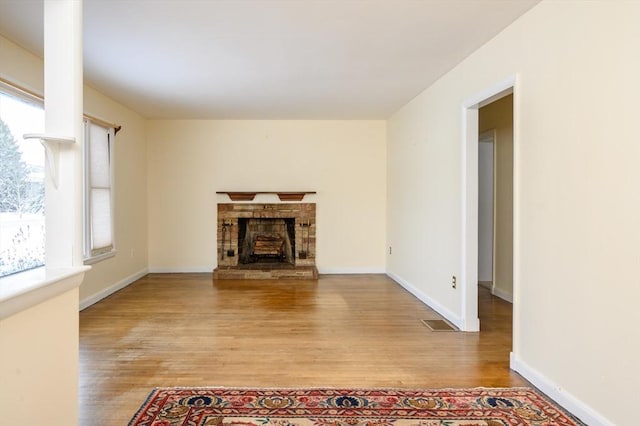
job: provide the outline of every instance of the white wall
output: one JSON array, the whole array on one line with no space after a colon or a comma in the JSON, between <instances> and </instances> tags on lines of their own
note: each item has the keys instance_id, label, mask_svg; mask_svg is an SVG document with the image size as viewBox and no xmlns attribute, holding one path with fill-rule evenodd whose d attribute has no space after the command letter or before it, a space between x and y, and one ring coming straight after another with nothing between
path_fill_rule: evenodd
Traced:
<instances>
[{"instance_id":1,"label":"white wall","mask_svg":"<svg viewBox=\"0 0 640 426\"><path fill-rule=\"evenodd\" d=\"M515 95L515 175L514 344L512 366L592 424L633 424L638 420L634 409L640 402L639 339L635 338L640 317L636 304L640 297L640 190L640 148L637 125L637 101L640 97L640 24L640 3L631 1L594 2L574 1L543 1L397 112L388 122L388 240L395 248L388 260L388 271L430 297L456 317L462 315L462 288L452 289L449 275L461 273L462 251L461 244L462 103L515 74L518 80Z\"/></svg>"},{"instance_id":2,"label":"white wall","mask_svg":"<svg viewBox=\"0 0 640 426\"><path fill-rule=\"evenodd\" d=\"M145 273L147 264L147 181L146 120L141 116L85 85L84 90L84 108L85 112L109 122L122 125L122 129L116 137L115 150L115 182L114 186L115 224L115 241L118 252L116 257L93 265L92 270L86 273L84 282L80 288L80 300L86 303L99 299L123 283ZM36 92L43 93L43 64L42 60L8 40L0 36L0 76L13 82Z\"/></svg>"},{"instance_id":3,"label":"white wall","mask_svg":"<svg viewBox=\"0 0 640 426\"><path fill-rule=\"evenodd\" d=\"M150 120L148 129L149 185L149 266L151 271L210 271L216 267L216 202L232 202L225 196L216 196L216 191L252 191L261 190L290 191L301 190L318 191L316 196L307 196L304 201L317 202L317 265L320 272L385 272L386 125L383 121L199 121Z\"/></svg>"},{"instance_id":4,"label":"white wall","mask_svg":"<svg viewBox=\"0 0 640 426\"><path fill-rule=\"evenodd\" d=\"M3 414L0 423L4 425L31 425L48 424L54 426L77 425L78 403L78 289L73 289L30 308L0 320L0 408Z\"/></svg>"}]
</instances>

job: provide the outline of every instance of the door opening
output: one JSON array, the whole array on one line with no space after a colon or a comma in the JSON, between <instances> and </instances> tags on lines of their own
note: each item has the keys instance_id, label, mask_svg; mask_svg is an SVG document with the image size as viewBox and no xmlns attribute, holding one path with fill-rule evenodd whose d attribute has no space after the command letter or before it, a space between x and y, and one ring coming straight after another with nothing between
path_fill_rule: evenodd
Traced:
<instances>
[{"instance_id":1,"label":"door opening","mask_svg":"<svg viewBox=\"0 0 640 426\"><path fill-rule=\"evenodd\" d=\"M487 287L493 295L512 303L513 299L513 94L509 94L479 108L479 150L478 237L478 284Z\"/></svg>"},{"instance_id":2,"label":"door opening","mask_svg":"<svg viewBox=\"0 0 640 426\"><path fill-rule=\"evenodd\" d=\"M462 252L461 266L462 296L462 328L466 331L480 331L480 319L478 313L479 251L479 219L478 215L479 201L479 158L480 112L481 108L501 99L510 96L514 105L516 82L516 76L512 77L480 93L464 102L463 107L462 172ZM517 157L517 143L516 132L512 131L513 136L511 188L513 189L518 176L514 173ZM496 261L501 254L494 253L499 244L493 244L492 263L492 288L497 282L496 274L499 268ZM512 220L511 235L512 268L511 277L518 277L514 268L517 252L514 248L513 222ZM517 205L514 193L510 202L513 219L513 206ZM512 124L517 115L516 110L513 106L511 112ZM517 314L517 302L513 308L514 319ZM494 156L494 170L498 169L499 165ZM514 327L514 348L516 344L517 332ZM498 198L494 182L494 201ZM512 279L513 286L517 289L517 283ZM497 232L494 217L494 226L493 233ZM494 202L494 215L498 212ZM498 149L494 140L494 150ZM516 125L512 125L512 129L516 129ZM517 301L517 297L513 297L513 301ZM517 290L512 293L517 295Z\"/></svg>"}]
</instances>

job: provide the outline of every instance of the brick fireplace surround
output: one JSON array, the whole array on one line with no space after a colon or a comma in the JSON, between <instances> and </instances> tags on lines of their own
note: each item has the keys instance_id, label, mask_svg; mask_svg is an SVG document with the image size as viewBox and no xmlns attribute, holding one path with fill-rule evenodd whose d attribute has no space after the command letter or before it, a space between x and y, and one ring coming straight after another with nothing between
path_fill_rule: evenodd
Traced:
<instances>
[{"instance_id":1,"label":"brick fireplace surround","mask_svg":"<svg viewBox=\"0 0 640 426\"><path fill-rule=\"evenodd\" d=\"M217 208L218 212L217 225L217 262L218 266L213 272L213 279L317 279L316 256L316 203L287 203L265 204L235 203L219 203ZM273 219L279 224L289 223L291 239L289 243L293 252L288 256L288 260L279 261L275 260L263 261L259 259L253 263L242 263L241 259L248 257L246 252L247 248L244 244L239 244L239 238L248 231L240 229L253 221L261 223ZM246 251L242 257L240 255L243 250Z\"/></svg>"}]
</instances>

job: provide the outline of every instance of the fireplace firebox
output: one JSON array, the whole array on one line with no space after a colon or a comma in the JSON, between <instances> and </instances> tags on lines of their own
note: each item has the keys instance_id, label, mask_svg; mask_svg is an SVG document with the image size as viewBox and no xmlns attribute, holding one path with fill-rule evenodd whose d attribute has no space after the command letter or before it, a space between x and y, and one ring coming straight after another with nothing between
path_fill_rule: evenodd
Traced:
<instances>
[{"instance_id":1,"label":"fireplace firebox","mask_svg":"<svg viewBox=\"0 0 640 426\"><path fill-rule=\"evenodd\" d=\"M262 263L283 263L294 264L296 250L295 249L295 218L238 218L238 251L239 261L241 264Z\"/></svg>"}]
</instances>

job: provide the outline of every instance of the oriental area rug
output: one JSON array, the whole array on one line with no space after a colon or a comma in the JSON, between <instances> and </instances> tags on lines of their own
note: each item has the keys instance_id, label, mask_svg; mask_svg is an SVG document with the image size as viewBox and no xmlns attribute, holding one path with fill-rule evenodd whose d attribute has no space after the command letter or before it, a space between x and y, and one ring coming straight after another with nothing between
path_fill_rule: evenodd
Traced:
<instances>
[{"instance_id":1,"label":"oriental area rug","mask_svg":"<svg viewBox=\"0 0 640 426\"><path fill-rule=\"evenodd\" d=\"M202 426L494 426L533 425L540 426L579 425L583 424L534 389L518 388L435 389L429 390L369 389L249 389L227 388L156 388L152 392L130 422L128 426L175 426L179 425Z\"/></svg>"}]
</instances>

